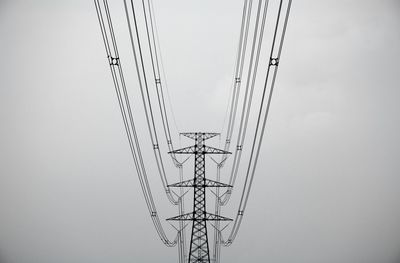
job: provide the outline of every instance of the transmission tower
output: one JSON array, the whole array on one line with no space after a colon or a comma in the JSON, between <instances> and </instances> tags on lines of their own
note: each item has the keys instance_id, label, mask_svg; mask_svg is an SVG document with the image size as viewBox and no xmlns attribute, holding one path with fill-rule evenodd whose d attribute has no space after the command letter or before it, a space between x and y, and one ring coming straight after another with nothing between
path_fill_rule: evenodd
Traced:
<instances>
[{"instance_id":1,"label":"transmission tower","mask_svg":"<svg viewBox=\"0 0 400 263\"><path fill-rule=\"evenodd\" d=\"M176 150L173 146L163 91L166 86L164 68L162 64L152 0L141 0L141 8L131 0L123 0L126 19L137 76L139 88L155 160L163 187L170 202L178 207L179 215L166 220L179 221L178 234L174 240L168 237L160 220L149 183L146 166L142 153L131 101L121 64L112 18L107 0L94 0L102 37L130 149L146 204L156 231L162 242L169 247L178 246L179 256L179 263L209 262L220 263L220 246L230 246L238 234L251 190L266 126L283 45L292 0L278 0L270 6L270 0L244 0L236 59L231 97L226 113L227 122L225 146L222 150L204 145L205 140L215 137L219 133L189 132L180 134L195 141L195 145ZM161 120L169 153L174 165L179 169L180 181L169 185L159 144L157 121L154 117L154 100L150 91L152 87L147 66L151 63ZM233 220L219 215L222 207L228 204L240 169L243 165L247 166L237 213L226 239L221 234L220 222ZM220 170L225 166L232 140L237 129L237 142L228 184L220 183ZM183 165L189 158L180 163L176 158L175 154L195 154L194 177L190 180L183 181ZM206 154L223 154L220 163L211 158L217 166L216 181L210 180L205 177L205 162ZM269 63L266 63L264 84L258 88L259 68L260 55L268 47ZM194 188L193 211L185 214L183 188L188 187ZM215 214L207 213L206 200L206 191L207 187L216 187L215 196ZM185 221L192 221L190 248L186 251ZM208 240L207 221L215 221L213 244ZM252 146L247 148L249 157L245 164L242 159L243 145L248 141ZM140 18L138 10L143 11L142 19L145 25L145 30L139 30ZM263 44L264 32L272 35L267 44ZM146 35L148 48L142 48L143 43L142 34ZM170 190L170 186L180 188L180 196ZM210 259L209 242L213 245L214 257ZM219 193L221 187L229 188L221 195ZM271 21L271 33L268 28L267 21ZM262 96L259 101L253 98L258 95ZM249 138L249 132L254 132L253 136ZM246 87L241 89L242 80ZM257 120L252 127L252 119Z\"/></svg>"},{"instance_id":2,"label":"transmission tower","mask_svg":"<svg viewBox=\"0 0 400 263\"><path fill-rule=\"evenodd\" d=\"M171 154L195 154L194 169L194 177L193 179L177 183L170 185L170 187L194 187L193 211L189 213L167 219L171 221L192 221L192 229L188 261L189 263L200 262L210 263L210 257L206 221L231 221L231 219L214 214L208 213L206 209L206 187L230 187L229 185L211 180L205 178L205 154L229 154L229 152L204 145L204 141L220 134L217 133L205 133L197 132L195 133L180 133L183 135L194 140L195 141L195 145L179 149L169 152Z\"/></svg>"}]
</instances>

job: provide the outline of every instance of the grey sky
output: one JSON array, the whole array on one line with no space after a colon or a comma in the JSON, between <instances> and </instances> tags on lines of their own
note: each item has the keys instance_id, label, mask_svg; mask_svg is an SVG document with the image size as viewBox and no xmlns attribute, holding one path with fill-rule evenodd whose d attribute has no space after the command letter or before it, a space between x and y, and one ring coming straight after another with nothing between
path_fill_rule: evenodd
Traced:
<instances>
[{"instance_id":1,"label":"grey sky","mask_svg":"<svg viewBox=\"0 0 400 263\"><path fill-rule=\"evenodd\" d=\"M251 198L238 238L231 247L222 250L222 262L327 263L398 263L400 258L400 192L399 159L400 107L398 103L400 78L400 2L396 0L371 1L349 0L332 1L294 0L267 129ZM2 54L0 71L0 263L154 262L177 262L177 250L162 246L149 218L130 156L92 1L0 1L0 47ZM220 131L229 93L241 12L242 1L168 1L154 0L170 95L179 128L183 131L201 130ZM178 213L165 199L149 152L145 152L158 207L163 219ZM123 52L129 47L124 22L122 1L111 1ZM135 77L130 55L125 53L126 76L134 88ZM143 123L142 105L138 99L134 107L139 123ZM224 215L233 217L237 205L235 197ZM144 145L146 128L143 124L139 129ZM186 169L186 176L191 176L192 168L190 164ZM182 146L192 143L182 139Z\"/></svg>"}]
</instances>

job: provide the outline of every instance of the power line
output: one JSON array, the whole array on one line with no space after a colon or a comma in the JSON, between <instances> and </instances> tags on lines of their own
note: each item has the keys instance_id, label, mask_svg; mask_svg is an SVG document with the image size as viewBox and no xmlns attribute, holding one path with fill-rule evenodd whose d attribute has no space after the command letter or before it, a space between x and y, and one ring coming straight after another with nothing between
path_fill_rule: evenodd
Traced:
<instances>
[{"instance_id":1,"label":"power line","mask_svg":"<svg viewBox=\"0 0 400 263\"><path fill-rule=\"evenodd\" d=\"M177 243L177 237L172 241L168 239L162 226L160 221L150 188L140 148L130 104L118 50L108 4L106 0L103 1L103 9L101 6L99 0L94 0L95 5L103 40L112 76L121 113L131 152L143 194L154 226L160 238L166 246L175 246Z\"/></svg>"},{"instance_id":2,"label":"power line","mask_svg":"<svg viewBox=\"0 0 400 263\"><path fill-rule=\"evenodd\" d=\"M245 139L248 122L252 101L259 60L263 37L268 6L269 1L265 1L263 10L262 7L264 1L259 0L257 9L257 13L255 21L251 52L247 77L240 122L237 140L237 145L229 181L228 185L234 186L237 175L243 148L244 140ZM216 213L219 214L221 210L221 205L225 205L228 201L232 192L232 188L224 194L225 198L222 201L218 195L216 205ZM215 232L215 239L216 237L215 247L217 259L219 262L219 252L221 243L219 229L219 225L217 225ZM221 165L218 165L217 170L217 175L219 178ZM262 11L262 18L261 15L261 9ZM261 20L261 26L260 23L260 18Z\"/></svg>"},{"instance_id":3,"label":"power line","mask_svg":"<svg viewBox=\"0 0 400 263\"><path fill-rule=\"evenodd\" d=\"M284 39L286 32L288 19L292 0L288 0L281 34L281 38L277 37L281 20L282 4L283 0L281 0L279 6L278 14L275 27L272 45L270 53L269 62L261 99L255 132L253 139L252 147L243 189L237 214L231 231L227 240L222 243L226 246L230 246L235 239L240 227L251 189L257 164L262 141L264 134L273 92L283 44ZM272 81L269 83L269 78L272 67L273 73ZM269 87L269 92L266 105L265 102L268 85ZM260 131L261 120L262 122L262 127ZM276 52L276 56L272 56L275 54Z\"/></svg>"},{"instance_id":4,"label":"power line","mask_svg":"<svg viewBox=\"0 0 400 263\"><path fill-rule=\"evenodd\" d=\"M261 26L259 26L261 14L262 5L263 1L259 0L256 19L251 51L249 66L246 82L246 86L242 108L239 128L236 148L231 174L229 181L229 185L234 185L237 175L241 157L243 150L244 141L246 133L250 110L252 102L254 87L255 83L255 79L257 72L259 59L264 30L265 23L268 6L269 1L265 1L264 7L262 15ZM225 196L228 198L231 196L231 191Z\"/></svg>"},{"instance_id":5,"label":"power line","mask_svg":"<svg viewBox=\"0 0 400 263\"><path fill-rule=\"evenodd\" d=\"M147 7L148 17L146 13L146 9L145 0L142 0L142 4L148 43L153 74L156 87L157 97L164 132L169 151L174 151L173 142L171 136L170 127L168 119L168 115L166 109L164 96L163 91L163 84L165 77L162 80L160 72L160 66L163 70L163 73L165 76L164 67L160 65L161 57L161 52L159 61L159 52L157 49L159 45L158 40L155 36L157 31L156 26L153 9L150 0L147 0ZM176 155L171 155L172 160L173 160L175 165L179 167L179 163L176 163ZM173 115L172 105L171 110Z\"/></svg>"},{"instance_id":6,"label":"power line","mask_svg":"<svg viewBox=\"0 0 400 263\"><path fill-rule=\"evenodd\" d=\"M156 130L149 92L148 84L146 76L141 45L137 23L137 20L133 1L131 1L131 7L138 50L140 60L138 61L135 48L131 24L128 13L127 5L125 0L124 3L127 21L135 63L141 91L142 99L145 110L149 131L153 144L153 148L156 158L157 165L163 184L166 193L168 198L173 204L178 205L179 213L180 214L184 213L184 199L178 195L175 200L169 187L160 151ZM174 150L173 143L169 126L168 117L165 105L162 82L160 72L160 68L157 49L157 45L155 35L155 21L153 22L154 15L152 13L152 8L149 1L147 1L147 13L146 10L145 0L142 0L142 5L146 31L147 41L149 49L152 70L156 88L157 97L162 123L164 133L168 148L170 152ZM180 262L183 262L185 247L185 232L182 221L180 222L178 234L178 240L179 258ZM174 164L179 170L180 177L183 181L183 162L179 162L174 154L172 154L171 158ZM140 68L142 72L147 97L143 96L143 87L139 70ZM151 122L152 124L151 129L149 123L149 115L147 112L147 106L149 109ZM154 142L156 142L156 147Z\"/></svg>"},{"instance_id":7,"label":"power line","mask_svg":"<svg viewBox=\"0 0 400 263\"><path fill-rule=\"evenodd\" d=\"M247 37L248 37L250 21L252 5L252 0L245 0L244 2L239 40L236 63L235 62L234 82L231 100L227 132L225 143L224 150L228 151L231 141L232 135L235 119L237 108L241 82L242 75L246 52L247 42ZM227 157L226 155L222 155L221 162L223 163Z\"/></svg>"},{"instance_id":8,"label":"power line","mask_svg":"<svg viewBox=\"0 0 400 263\"><path fill-rule=\"evenodd\" d=\"M141 96L145 111L146 121L150 136L153 147L153 150L156 161L157 166L160 177L167 196L171 203L178 205L178 201L172 194L168 186L168 182L163 162L161 155L155 123L154 116L149 93L148 81L147 80L144 63L141 45L140 38L138 30L137 21L133 0L130 1L131 5L131 10L133 15L133 19L135 34L135 38L136 38L139 57L137 56L135 42L132 30L131 23L129 16L126 0L124 0L125 11L129 32L134 58L137 73L138 77Z\"/></svg>"}]
</instances>

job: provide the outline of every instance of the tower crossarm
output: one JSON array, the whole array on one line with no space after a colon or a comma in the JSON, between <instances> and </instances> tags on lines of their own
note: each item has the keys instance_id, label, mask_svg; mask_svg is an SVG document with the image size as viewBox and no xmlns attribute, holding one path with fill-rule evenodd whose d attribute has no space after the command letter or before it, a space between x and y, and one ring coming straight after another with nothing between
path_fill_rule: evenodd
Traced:
<instances>
[{"instance_id":1,"label":"tower crossarm","mask_svg":"<svg viewBox=\"0 0 400 263\"><path fill-rule=\"evenodd\" d=\"M179 134L182 135L191 139L196 140L200 138L202 138L202 140L206 140L214 137L220 135L220 133L216 133L198 132L184 132Z\"/></svg>"},{"instance_id":2,"label":"tower crossarm","mask_svg":"<svg viewBox=\"0 0 400 263\"><path fill-rule=\"evenodd\" d=\"M206 212L204 213L197 213L192 212L173 217L166 219L169 221L232 221L232 219L218 215Z\"/></svg>"},{"instance_id":3,"label":"tower crossarm","mask_svg":"<svg viewBox=\"0 0 400 263\"><path fill-rule=\"evenodd\" d=\"M168 152L170 154L231 154L231 152L226 151L212 147L204 145L203 147L199 149L199 148L195 146L191 146L183 148Z\"/></svg>"},{"instance_id":4,"label":"tower crossarm","mask_svg":"<svg viewBox=\"0 0 400 263\"><path fill-rule=\"evenodd\" d=\"M167 186L172 187L233 187L230 185L226 184L211 180L207 179L204 180L204 183L196 184L195 180L193 179L189 179L191 180L188 180L180 182L173 184Z\"/></svg>"}]
</instances>

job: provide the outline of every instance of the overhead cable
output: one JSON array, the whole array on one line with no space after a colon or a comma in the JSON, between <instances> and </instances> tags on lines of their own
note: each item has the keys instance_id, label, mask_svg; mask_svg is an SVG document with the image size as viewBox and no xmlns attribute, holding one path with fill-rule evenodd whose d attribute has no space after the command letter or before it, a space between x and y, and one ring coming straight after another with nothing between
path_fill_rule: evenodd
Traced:
<instances>
[{"instance_id":1,"label":"overhead cable","mask_svg":"<svg viewBox=\"0 0 400 263\"><path fill-rule=\"evenodd\" d=\"M262 141L265 131L266 124L271 103L274 88L284 40L286 32L291 5L292 0L288 0L287 5L285 5L284 20L281 19L283 0L281 0L279 5L278 14L275 26L272 45L270 53L268 66L263 89L257 120L250 156L250 160L247 167L244 185L237 214L230 233L226 240L221 240L224 246L228 246L232 244L235 239L240 227L247 204L252 185L261 147ZM269 79L272 71L272 80ZM281 28L280 37L278 30ZM267 93L269 87L269 93Z\"/></svg>"},{"instance_id":2,"label":"overhead cable","mask_svg":"<svg viewBox=\"0 0 400 263\"><path fill-rule=\"evenodd\" d=\"M111 17L107 0L103 0L103 6L101 5L99 0L94 0L98 19L104 44L116 93L128 140L131 152L143 194L154 226L162 242L167 246L173 246L177 245L178 235L174 240L170 240L167 236L160 221L150 188L146 171L144 164L131 108L119 54Z\"/></svg>"},{"instance_id":3,"label":"overhead cable","mask_svg":"<svg viewBox=\"0 0 400 263\"><path fill-rule=\"evenodd\" d=\"M148 125L150 136L152 137L153 145L156 143L157 147L153 147L156 158L157 165L163 184L164 188L169 200L179 208L179 214L184 213L184 200L181 195L175 200L169 187L160 151L152 108L152 102L149 93L149 86L146 75L137 21L134 3L132 0L130 2L133 18L137 46L135 45L132 28L126 1L124 0L124 4L127 21L134 58L144 107L148 124L149 124L149 115L151 120L152 126ZM162 67L165 76L164 68L160 64L158 52L157 48L159 47L158 36L156 42L156 24L152 4L147 0L147 6L144 0L142 0L142 7L145 24L147 40L150 56L151 64L156 90L158 104L164 133L169 152L173 152L174 149L169 125L168 116L165 104L161 74L160 73L160 67ZM178 238L179 261L183 263L185 248L184 229L180 224L179 240ZM173 153L169 155L174 164L179 170L179 174L183 175L183 164L186 160L183 162L178 161L176 155ZM146 91L147 97L143 96L143 83ZM137 59L137 53L138 51L140 60ZM146 113L148 108L150 114ZM172 115L173 112L171 107Z\"/></svg>"},{"instance_id":4,"label":"overhead cable","mask_svg":"<svg viewBox=\"0 0 400 263\"><path fill-rule=\"evenodd\" d=\"M173 195L170 190L168 186L168 181L165 170L159 144L156 126L155 125L154 115L150 96L149 91L149 87L145 69L142 50L138 28L136 14L134 5L132 0L130 1L131 5L130 5L133 17L133 27L135 34L133 32L127 4L125 0L124 1L125 13L127 21L132 48L138 79L142 101L143 102L147 125L151 141L153 146L153 150L159 174L165 191L167 196L171 203L178 205L178 201ZM136 45L138 50L136 52Z\"/></svg>"}]
</instances>

